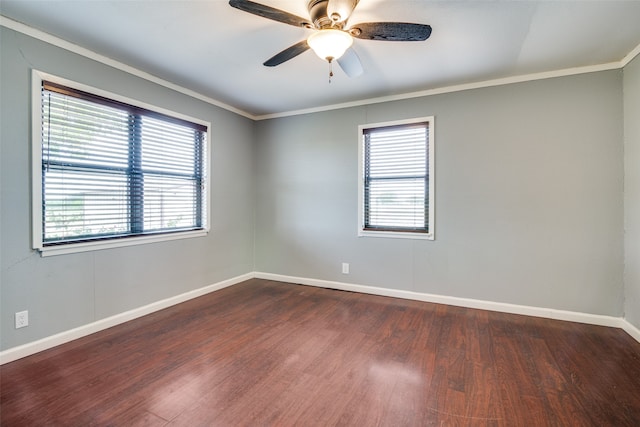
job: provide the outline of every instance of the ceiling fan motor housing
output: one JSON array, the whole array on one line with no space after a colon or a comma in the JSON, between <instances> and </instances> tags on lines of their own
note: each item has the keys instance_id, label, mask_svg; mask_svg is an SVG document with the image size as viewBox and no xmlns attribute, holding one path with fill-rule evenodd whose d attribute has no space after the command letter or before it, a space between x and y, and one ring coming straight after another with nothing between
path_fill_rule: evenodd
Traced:
<instances>
[{"instance_id":1,"label":"ceiling fan motor housing","mask_svg":"<svg viewBox=\"0 0 640 427\"><path fill-rule=\"evenodd\" d=\"M333 26L333 22L331 18L326 15L328 15L327 10L328 0L309 0L308 4L308 8L311 20L316 28L319 29L331 27Z\"/></svg>"},{"instance_id":2,"label":"ceiling fan motor housing","mask_svg":"<svg viewBox=\"0 0 640 427\"><path fill-rule=\"evenodd\" d=\"M424 24L420 24L400 22L375 22L361 23L346 29L348 19L358 4L360 0L307 0L307 7L309 12L310 20L273 7L258 3L251 0L229 0L229 5L240 10L268 19L297 27L302 27L317 31L308 38L297 43L280 52L264 62L265 66L272 67L283 63L297 56L311 48L322 58L330 62L336 59L343 70L351 77L360 75L363 71L362 65L355 51L349 48L353 42L353 38L368 40L399 41L419 41L426 40L431 35L431 26ZM343 58L344 53L349 54ZM330 50L323 47L329 46ZM316 47L310 46L315 43Z\"/></svg>"}]
</instances>

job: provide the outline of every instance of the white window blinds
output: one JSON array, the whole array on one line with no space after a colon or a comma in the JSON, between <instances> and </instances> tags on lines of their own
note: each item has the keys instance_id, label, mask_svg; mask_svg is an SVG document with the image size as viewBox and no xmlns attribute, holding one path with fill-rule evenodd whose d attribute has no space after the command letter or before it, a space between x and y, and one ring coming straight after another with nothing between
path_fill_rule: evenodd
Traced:
<instances>
[{"instance_id":1,"label":"white window blinds","mask_svg":"<svg viewBox=\"0 0 640 427\"><path fill-rule=\"evenodd\" d=\"M381 231L423 233L429 233L429 187L429 122L367 128L363 129L364 176L363 207L363 231Z\"/></svg>"},{"instance_id":2,"label":"white window blinds","mask_svg":"<svg viewBox=\"0 0 640 427\"><path fill-rule=\"evenodd\" d=\"M205 126L88 93L43 80L42 89L42 242L44 246L87 241L203 229L206 219L206 130Z\"/></svg>"}]
</instances>

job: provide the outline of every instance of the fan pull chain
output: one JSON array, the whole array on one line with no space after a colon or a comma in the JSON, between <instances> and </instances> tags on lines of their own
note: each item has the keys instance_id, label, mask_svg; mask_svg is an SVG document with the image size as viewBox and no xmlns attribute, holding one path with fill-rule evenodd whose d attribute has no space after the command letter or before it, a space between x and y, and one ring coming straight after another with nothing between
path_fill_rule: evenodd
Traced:
<instances>
[{"instance_id":1,"label":"fan pull chain","mask_svg":"<svg viewBox=\"0 0 640 427\"><path fill-rule=\"evenodd\" d=\"M327 59L329 63L329 79L328 81L330 85L332 81L332 78L334 75L332 68L332 63L333 58L332 57L328 57Z\"/></svg>"}]
</instances>

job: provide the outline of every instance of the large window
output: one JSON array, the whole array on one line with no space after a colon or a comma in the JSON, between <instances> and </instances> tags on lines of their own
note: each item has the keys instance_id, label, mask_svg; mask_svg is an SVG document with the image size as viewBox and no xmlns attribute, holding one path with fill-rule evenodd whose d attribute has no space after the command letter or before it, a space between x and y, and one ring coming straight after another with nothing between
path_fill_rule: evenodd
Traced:
<instances>
[{"instance_id":1,"label":"large window","mask_svg":"<svg viewBox=\"0 0 640 427\"><path fill-rule=\"evenodd\" d=\"M433 167L434 162L433 141L433 117L360 126L360 166L359 199L359 235L364 236L434 239L434 190Z\"/></svg>"},{"instance_id":2,"label":"large window","mask_svg":"<svg viewBox=\"0 0 640 427\"><path fill-rule=\"evenodd\" d=\"M68 82L61 84L61 79L42 77L37 71L34 75L34 89L38 97L34 120L34 246L44 253L61 253L201 235L207 232L207 176L208 124L157 108L151 108L129 100Z\"/></svg>"}]
</instances>

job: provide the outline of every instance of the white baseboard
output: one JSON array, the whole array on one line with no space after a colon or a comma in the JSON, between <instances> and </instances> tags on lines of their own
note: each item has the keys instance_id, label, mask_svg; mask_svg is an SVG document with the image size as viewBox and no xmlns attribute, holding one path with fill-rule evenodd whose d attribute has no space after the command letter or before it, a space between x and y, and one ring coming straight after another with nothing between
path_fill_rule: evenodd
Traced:
<instances>
[{"instance_id":1,"label":"white baseboard","mask_svg":"<svg viewBox=\"0 0 640 427\"><path fill-rule=\"evenodd\" d=\"M19 359L140 317L253 278L257 278L369 294L486 310L531 316L617 328L621 328L633 338L640 343L640 330L622 318L610 316L590 314L585 313L496 302L399 290L331 281L260 272L252 272L153 303L35 341L0 352L0 365Z\"/></svg>"},{"instance_id":2,"label":"white baseboard","mask_svg":"<svg viewBox=\"0 0 640 427\"><path fill-rule=\"evenodd\" d=\"M201 296L236 284L254 277L253 272L242 275L159 301L140 307L63 332L29 343L22 345L0 352L0 365L7 363L77 339L152 313L169 307Z\"/></svg>"},{"instance_id":3,"label":"white baseboard","mask_svg":"<svg viewBox=\"0 0 640 427\"><path fill-rule=\"evenodd\" d=\"M623 330L637 341L640 342L640 329L639 329L627 321L623 319L623 325L621 326Z\"/></svg>"},{"instance_id":4,"label":"white baseboard","mask_svg":"<svg viewBox=\"0 0 640 427\"><path fill-rule=\"evenodd\" d=\"M330 281L266 273L256 272L254 277L264 279L321 287L384 296L428 302L470 308L479 309L538 317L610 327L622 328L633 337L640 342L640 332L622 318L610 316L591 314L561 310L520 305L473 299L414 292L402 290L398 290Z\"/></svg>"}]
</instances>

